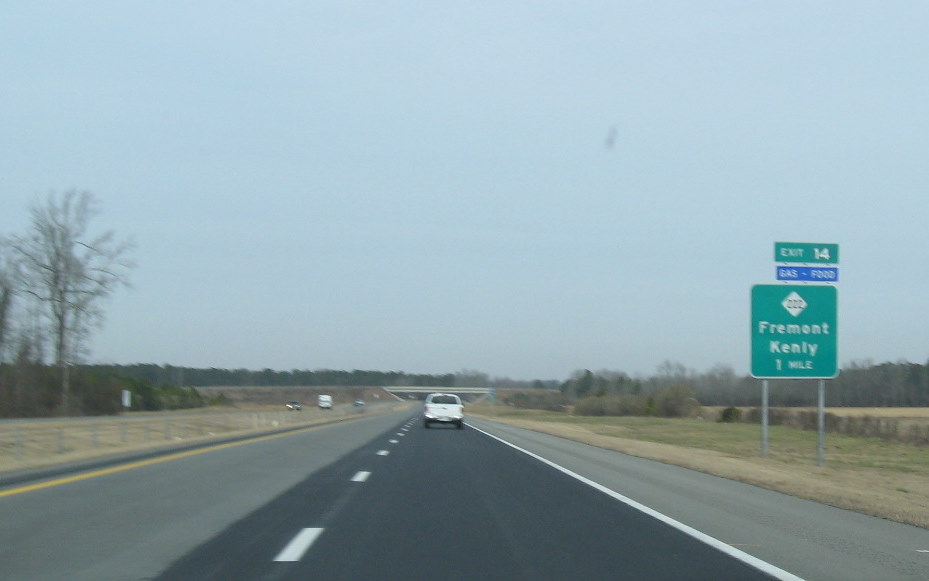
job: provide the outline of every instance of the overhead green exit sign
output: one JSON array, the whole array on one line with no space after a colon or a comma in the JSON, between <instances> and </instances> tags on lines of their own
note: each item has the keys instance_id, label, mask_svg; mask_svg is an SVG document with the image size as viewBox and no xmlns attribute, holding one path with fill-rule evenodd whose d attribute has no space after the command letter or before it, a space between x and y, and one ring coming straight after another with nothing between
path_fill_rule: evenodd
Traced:
<instances>
[{"instance_id":1,"label":"overhead green exit sign","mask_svg":"<svg viewBox=\"0 0 929 581\"><path fill-rule=\"evenodd\" d=\"M758 378L813 378L828 379L838 375L837 341L837 291L835 286L817 285L754 285L751 292L751 338L752 342L751 361L752 376Z\"/></svg>"},{"instance_id":2,"label":"overhead green exit sign","mask_svg":"<svg viewBox=\"0 0 929 581\"><path fill-rule=\"evenodd\" d=\"M775 261L782 263L808 263L831 264L838 264L839 260L839 244L802 243L790 242L775 242Z\"/></svg>"}]
</instances>

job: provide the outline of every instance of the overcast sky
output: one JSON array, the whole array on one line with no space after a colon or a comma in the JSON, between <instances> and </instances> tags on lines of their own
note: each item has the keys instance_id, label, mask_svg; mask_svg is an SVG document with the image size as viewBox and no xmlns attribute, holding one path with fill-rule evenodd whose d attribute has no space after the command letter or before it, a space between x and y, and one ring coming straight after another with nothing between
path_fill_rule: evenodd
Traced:
<instances>
[{"instance_id":1,"label":"overcast sky","mask_svg":"<svg viewBox=\"0 0 929 581\"><path fill-rule=\"evenodd\" d=\"M666 359L701 372L722 363L743 374L750 370L750 289L754 283L775 283L775 241L839 243L839 363L856 360L927 362L929 353L929 3L919 1L677 2L402 2L398 1L142 2L6 2L0 10L0 192L0 235L26 231L30 205L54 191L89 190L102 204L95 226L137 240L131 289L121 289L107 302L107 324L92 337L90 361L258 369L366 369L440 373L470 369L517 379L566 378L576 369L608 369L649 376Z\"/></svg>"}]
</instances>

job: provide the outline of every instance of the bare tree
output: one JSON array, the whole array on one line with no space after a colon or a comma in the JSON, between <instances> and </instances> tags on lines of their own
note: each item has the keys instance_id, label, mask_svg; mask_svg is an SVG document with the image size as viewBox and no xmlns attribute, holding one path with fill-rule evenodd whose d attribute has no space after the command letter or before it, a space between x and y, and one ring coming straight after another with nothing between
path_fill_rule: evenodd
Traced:
<instances>
[{"instance_id":1,"label":"bare tree","mask_svg":"<svg viewBox=\"0 0 929 581\"><path fill-rule=\"evenodd\" d=\"M4 363L9 346L9 342L13 300L15 289L15 280L17 280L17 264L14 259L9 241L4 238L0 238L0 364Z\"/></svg>"},{"instance_id":2,"label":"bare tree","mask_svg":"<svg viewBox=\"0 0 929 581\"><path fill-rule=\"evenodd\" d=\"M685 365L679 362L669 360L665 360L656 368L656 375L653 379L654 383L661 389L681 385L685 385L692 386L694 382L694 376L693 371L689 370Z\"/></svg>"},{"instance_id":3,"label":"bare tree","mask_svg":"<svg viewBox=\"0 0 929 581\"><path fill-rule=\"evenodd\" d=\"M21 261L23 276L22 290L37 299L44 307L44 313L50 322L54 356L61 380L61 406L64 413L71 411L69 366L92 328L102 323L103 312L100 306L101 300L111 294L119 284L128 284L127 274L133 265L127 256L135 245L130 241L117 241L112 230L93 237L88 231L91 219L98 214L96 198L88 192L72 190L59 197L50 194L44 204L36 203L31 209L31 228L25 236L13 237L12 246Z\"/></svg>"}]
</instances>

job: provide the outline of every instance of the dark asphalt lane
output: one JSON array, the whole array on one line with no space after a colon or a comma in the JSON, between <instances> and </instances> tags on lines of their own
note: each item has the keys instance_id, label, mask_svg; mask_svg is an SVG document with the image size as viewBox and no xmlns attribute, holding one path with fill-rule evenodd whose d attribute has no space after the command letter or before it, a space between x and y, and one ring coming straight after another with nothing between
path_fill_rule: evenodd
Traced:
<instances>
[{"instance_id":1,"label":"dark asphalt lane","mask_svg":"<svg viewBox=\"0 0 929 581\"><path fill-rule=\"evenodd\" d=\"M252 580L324 579L329 580L409 579L592 580L771 580L769 576L676 529L618 501L541 462L468 427L424 429L416 418L388 431L311 476L231 526L169 567L157 579L164 581L197 579ZM284 549L306 529L322 529L311 546L296 551L296 561L276 562Z\"/></svg>"}]
</instances>

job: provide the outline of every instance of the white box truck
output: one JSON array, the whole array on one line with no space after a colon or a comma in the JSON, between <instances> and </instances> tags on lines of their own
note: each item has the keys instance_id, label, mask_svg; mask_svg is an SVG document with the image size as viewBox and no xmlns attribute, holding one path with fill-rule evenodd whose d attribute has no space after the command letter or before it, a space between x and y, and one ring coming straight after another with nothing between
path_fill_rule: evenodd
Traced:
<instances>
[{"instance_id":1,"label":"white box truck","mask_svg":"<svg viewBox=\"0 0 929 581\"><path fill-rule=\"evenodd\" d=\"M321 409L332 409L332 396L325 394L320 394L318 397L318 407Z\"/></svg>"}]
</instances>

